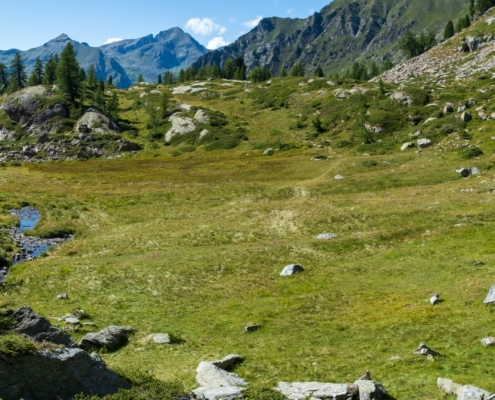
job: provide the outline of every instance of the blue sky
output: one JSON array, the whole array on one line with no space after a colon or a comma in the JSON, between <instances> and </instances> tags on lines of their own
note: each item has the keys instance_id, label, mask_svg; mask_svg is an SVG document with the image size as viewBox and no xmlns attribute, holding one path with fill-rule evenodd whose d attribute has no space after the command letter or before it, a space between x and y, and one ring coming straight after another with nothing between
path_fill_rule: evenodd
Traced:
<instances>
[{"instance_id":1,"label":"blue sky","mask_svg":"<svg viewBox=\"0 0 495 400\"><path fill-rule=\"evenodd\" d=\"M25 50L39 46L61 34L65 33L74 40L87 43L92 46L99 46L111 39L134 39L178 26L194 36L199 42L208 47L213 48L233 42L242 34L252 29L260 18L273 16L297 18L304 18L328 4L331 0L257 0L229 1L181 0L177 1L149 0L134 1L126 0L18 0L2 3L2 35L0 35L0 50L15 49Z\"/></svg>"}]
</instances>

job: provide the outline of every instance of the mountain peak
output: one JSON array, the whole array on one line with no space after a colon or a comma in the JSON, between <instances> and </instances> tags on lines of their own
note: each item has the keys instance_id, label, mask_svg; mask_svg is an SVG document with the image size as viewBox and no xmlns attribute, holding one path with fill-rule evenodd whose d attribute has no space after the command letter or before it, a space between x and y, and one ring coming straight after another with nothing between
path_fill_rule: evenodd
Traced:
<instances>
[{"instance_id":1,"label":"mountain peak","mask_svg":"<svg viewBox=\"0 0 495 400\"><path fill-rule=\"evenodd\" d=\"M57 41L55 42L64 41L72 41L72 40L69 36L64 33L51 40L52 42Z\"/></svg>"}]
</instances>

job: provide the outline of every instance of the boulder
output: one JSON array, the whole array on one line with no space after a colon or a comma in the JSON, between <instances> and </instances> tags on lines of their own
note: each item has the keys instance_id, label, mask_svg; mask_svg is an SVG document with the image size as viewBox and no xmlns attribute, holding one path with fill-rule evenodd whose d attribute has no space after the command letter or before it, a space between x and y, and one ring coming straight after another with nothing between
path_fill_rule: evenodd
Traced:
<instances>
[{"instance_id":1,"label":"boulder","mask_svg":"<svg viewBox=\"0 0 495 400\"><path fill-rule=\"evenodd\" d=\"M242 363L243 359L243 357L237 354L230 354L221 360L211 361L211 363L215 365L217 367L225 370L229 370L233 368L236 364Z\"/></svg>"},{"instance_id":2,"label":"boulder","mask_svg":"<svg viewBox=\"0 0 495 400\"><path fill-rule=\"evenodd\" d=\"M9 131L7 128L3 127L0 130L0 141L14 141L15 139L15 135L14 137L15 132L13 131Z\"/></svg>"},{"instance_id":3,"label":"boulder","mask_svg":"<svg viewBox=\"0 0 495 400\"><path fill-rule=\"evenodd\" d=\"M450 379L438 378L437 383L439 390L444 392L450 395L457 395L458 392L462 385L455 383L451 380Z\"/></svg>"},{"instance_id":4,"label":"boulder","mask_svg":"<svg viewBox=\"0 0 495 400\"><path fill-rule=\"evenodd\" d=\"M147 335L147 340L155 343L156 344L169 344L171 343L171 339L169 334L164 333L161 333L157 334L152 334L148 336Z\"/></svg>"},{"instance_id":5,"label":"boulder","mask_svg":"<svg viewBox=\"0 0 495 400\"><path fill-rule=\"evenodd\" d=\"M127 344L130 335L136 331L133 328L116 326L110 326L97 333L89 333L82 338L79 346L84 349L101 348L105 347L110 350L115 350Z\"/></svg>"},{"instance_id":6,"label":"boulder","mask_svg":"<svg viewBox=\"0 0 495 400\"><path fill-rule=\"evenodd\" d=\"M431 146L432 145L432 141L430 139L426 139L426 138L424 139L420 139L417 141L417 145L419 149L423 149Z\"/></svg>"},{"instance_id":7,"label":"boulder","mask_svg":"<svg viewBox=\"0 0 495 400\"><path fill-rule=\"evenodd\" d=\"M270 148L266 149L263 153L263 155L270 156L274 154L274 150L273 148Z\"/></svg>"},{"instance_id":8,"label":"boulder","mask_svg":"<svg viewBox=\"0 0 495 400\"><path fill-rule=\"evenodd\" d=\"M262 327L262 325L258 324L250 324L246 326L245 325L244 330L249 333L255 332L261 329Z\"/></svg>"},{"instance_id":9,"label":"boulder","mask_svg":"<svg viewBox=\"0 0 495 400\"><path fill-rule=\"evenodd\" d=\"M434 293L436 294L430 298L430 302L432 305L436 305L437 304L441 301L440 298L439 294L438 293Z\"/></svg>"},{"instance_id":10,"label":"boulder","mask_svg":"<svg viewBox=\"0 0 495 400\"><path fill-rule=\"evenodd\" d=\"M39 351L32 355L23 355L17 356L13 359L9 357L0 357L0 398L7 400L16 400L22 398L30 400L72 399L76 394L83 393L89 395L95 395L104 396L116 393L120 389L129 389L130 385L116 374L108 369L105 364L96 353L90 355L81 349L69 349L65 348L47 351Z\"/></svg>"},{"instance_id":11,"label":"boulder","mask_svg":"<svg viewBox=\"0 0 495 400\"><path fill-rule=\"evenodd\" d=\"M290 264L292 265L287 265L282 271L280 275L281 276L291 276L304 271L304 269L301 265L295 264Z\"/></svg>"},{"instance_id":12,"label":"boulder","mask_svg":"<svg viewBox=\"0 0 495 400\"><path fill-rule=\"evenodd\" d=\"M452 113L454 110L454 104L450 103L446 103L444 106L443 110L444 114Z\"/></svg>"},{"instance_id":13,"label":"boulder","mask_svg":"<svg viewBox=\"0 0 495 400\"><path fill-rule=\"evenodd\" d=\"M493 399L492 394L484 390L470 385L466 385L461 387L458 391L457 396L458 394L457 400L489 400Z\"/></svg>"},{"instance_id":14,"label":"boulder","mask_svg":"<svg viewBox=\"0 0 495 400\"><path fill-rule=\"evenodd\" d=\"M209 120L209 118L207 114L201 109L199 109L196 113L194 119L199 123L203 124L207 124Z\"/></svg>"},{"instance_id":15,"label":"boulder","mask_svg":"<svg viewBox=\"0 0 495 400\"><path fill-rule=\"evenodd\" d=\"M382 385L378 383L371 380L358 380L354 382L354 385L357 385L359 390L359 400L385 400L389 398L387 392Z\"/></svg>"},{"instance_id":16,"label":"boulder","mask_svg":"<svg viewBox=\"0 0 495 400\"><path fill-rule=\"evenodd\" d=\"M409 106L413 104L413 101L411 97L405 93L401 91L396 91L398 92L393 92L390 96L390 98L396 101L405 105Z\"/></svg>"},{"instance_id":17,"label":"boulder","mask_svg":"<svg viewBox=\"0 0 495 400\"><path fill-rule=\"evenodd\" d=\"M120 144L119 148L119 152L123 152L136 151L141 150L141 146L137 143L125 140Z\"/></svg>"},{"instance_id":18,"label":"boulder","mask_svg":"<svg viewBox=\"0 0 495 400\"><path fill-rule=\"evenodd\" d=\"M383 128L379 126L372 126L369 122L365 122L365 128L368 132L375 133L381 133L383 130Z\"/></svg>"},{"instance_id":19,"label":"boulder","mask_svg":"<svg viewBox=\"0 0 495 400\"><path fill-rule=\"evenodd\" d=\"M172 124L172 128L166 133L165 138L165 142L169 143L175 135L182 135L194 131L196 127L192 119L188 117L182 117L174 113L169 119Z\"/></svg>"},{"instance_id":20,"label":"boulder","mask_svg":"<svg viewBox=\"0 0 495 400\"><path fill-rule=\"evenodd\" d=\"M229 400L242 399L245 388L228 386L227 387L209 388L205 388L201 387L193 391L194 396L198 400Z\"/></svg>"},{"instance_id":21,"label":"boulder","mask_svg":"<svg viewBox=\"0 0 495 400\"><path fill-rule=\"evenodd\" d=\"M457 173L458 171L462 178L468 178L471 174L471 170L467 168L462 168L456 171Z\"/></svg>"},{"instance_id":22,"label":"boulder","mask_svg":"<svg viewBox=\"0 0 495 400\"><path fill-rule=\"evenodd\" d=\"M401 147L401 151L403 151L409 148L413 148L415 147L414 143L410 142L408 142L404 143Z\"/></svg>"},{"instance_id":23,"label":"boulder","mask_svg":"<svg viewBox=\"0 0 495 400\"><path fill-rule=\"evenodd\" d=\"M39 315L32 310L28 305L19 309L12 314L12 318L17 322L13 329L17 333L26 335L35 342L41 343L45 341L67 347L77 347L76 343L66 334L52 325L46 318Z\"/></svg>"},{"instance_id":24,"label":"boulder","mask_svg":"<svg viewBox=\"0 0 495 400\"><path fill-rule=\"evenodd\" d=\"M102 111L95 107L90 107L85 113L81 119L76 123L75 130L76 132L85 133L96 133L104 135L107 134L120 134L121 130L119 126L109 117Z\"/></svg>"},{"instance_id":25,"label":"boulder","mask_svg":"<svg viewBox=\"0 0 495 400\"><path fill-rule=\"evenodd\" d=\"M69 113L66 106L61 104L57 104L52 106L47 107L32 117L27 131L29 136L35 137L39 137L45 134L51 134L56 133L59 129L63 127L63 122L59 118L69 118ZM27 125L22 125L24 129Z\"/></svg>"},{"instance_id":26,"label":"boulder","mask_svg":"<svg viewBox=\"0 0 495 400\"><path fill-rule=\"evenodd\" d=\"M487 296L483 302L483 304L495 304L495 286L492 286L489 291L489 292Z\"/></svg>"},{"instance_id":27,"label":"boulder","mask_svg":"<svg viewBox=\"0 0 495 400\"><path fill-rule=\"evenodd\" d=\"M471 36L467 36L465 39L465 43L468 49L468 51L473 52L477 51L478 50L480 45L482 42L482 38L478 37Z\"/></svg>"},{"instance_id":28,"label":"boulder","mask_svg":"<svg viewBox=\"0 0 495 400\"><path fill-rule=\"evenodd\" d=\"M483 339L482 339L481 343L482 343L484 347L487 347L495 345L495 337L487 337Z\"/></svg>"},{"instance_id":29,"label":"boulder","mask_svg":"<svg viewBox=\"0 0 495 400\"><path fill-rule=\"evenodd\" d=\"M340 384L313 382L297 382L289 383L281 381L275 389L280 392L289 399L294 400L305 400L309 398L313 400L353 400L359 393L359 387L356 385Z\"/></svg>"},{"instance_id":30,"label":"boulder","mask_svg":"<svg viewBox=\"0 0 495 400\"><path fill-rule=\"evenodd\" d=\"M428 347L425 342L421 342L418 348L413 353L413 355L419 355L430 356L443 357L443 354L440 353Z\"/></svg>"}]
</instances>

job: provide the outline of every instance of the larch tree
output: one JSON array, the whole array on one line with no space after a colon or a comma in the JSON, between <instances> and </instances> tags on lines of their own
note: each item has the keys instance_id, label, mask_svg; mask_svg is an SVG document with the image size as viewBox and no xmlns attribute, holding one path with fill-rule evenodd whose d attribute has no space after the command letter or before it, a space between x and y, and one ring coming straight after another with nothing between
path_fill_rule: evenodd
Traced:
<instances>
[{"instance_id":1,"label":"larch tree","mask_svg":"<svg viewBox=\"0 0 495 400\"><path fill-rule=\"evenodd\" d=\"M89 68L87 74L87 79L88 87L93 88L96 86L97 80L97 74L96 69L94 64L92 64Z\"/></svg>"},{"instance_id":2,"label":"larch tree","mask_svg":"<svg viewBox=\"0 0 495 400\"><path fill-rule=\"evenodd\" d=\"M61 54L59 63L57 67L57 81L58 89L63 93L69 96L73 103L79 94L80 86L80 67L76 58L76 54L73 46L71 42L68 42Z\"/></svg>"},{"instance_id":3,"label":"larch tree","mask_svg":"<svg viewBox=\"0 0 495 400\"><path fill-rule=\"evenodd\" d=\"M0 93L4 93L7 89L9 84L9 80L8 76L7 67L5 64L1 63L0 64Z\"/></svg>"},{"instance_id":4,"label":"larch tree","mask_svg":"<svg viewBox=\"0 0 495 400\"><path fill-rule=\"evenodd\" d=\"M25 67L20 53L16 52L10 66L9 92L12 93L16 91L25 87L27 80L27 76L25 71Z\"/></svg>"},{"instance_id":5,"label":"larch tree","mask_svg":"<svg viewBox=\"0 0 495 400\"><path fill-rule=\"evenodd\" d=\"M38 57L35 62L33 70L28 80L27 85L30 86L34 86L41 85L43 82L43 64L40 58Z\"/></svg>"}]
</instances>

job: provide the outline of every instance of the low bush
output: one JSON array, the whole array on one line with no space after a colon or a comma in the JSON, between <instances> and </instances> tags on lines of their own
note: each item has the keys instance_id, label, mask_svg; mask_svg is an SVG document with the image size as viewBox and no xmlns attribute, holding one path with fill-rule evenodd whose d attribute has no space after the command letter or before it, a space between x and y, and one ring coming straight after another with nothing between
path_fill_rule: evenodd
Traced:
<instances>
[{"instance_id":1,"label":"low bush","mask_svg":"<svg viewBox=\"0 0 495 400\"><path fill-rule=\"evenodd\" d=\"M32 354L36 351L34 344L27 338L23 336L13 333L8 333L0 337L0 353L7 356L14 357L21 355Z\"/></svg>"}]
</instances>

